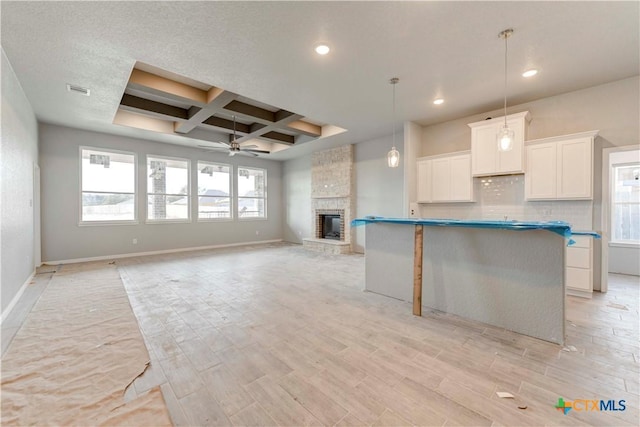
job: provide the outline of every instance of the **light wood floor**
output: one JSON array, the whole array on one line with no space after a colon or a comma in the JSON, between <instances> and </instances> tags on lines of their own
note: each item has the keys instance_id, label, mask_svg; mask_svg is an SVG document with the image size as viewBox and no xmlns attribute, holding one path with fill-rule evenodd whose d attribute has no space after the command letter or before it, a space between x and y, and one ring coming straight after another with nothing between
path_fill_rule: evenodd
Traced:
<instances>
[{"instance_id":1,"label":"light wood floor","mask_svg":"<svg viewBox=\"0 0 640 427\"><path fill-rule=\"evenodd\" d=\"M640 289L637 276L610 275L610 292L596 295L592 300L567 297L567 344L578 351L564 351L560 346L438 312L427 312L420 318L412 316L410 304L363 291L364 259L361 255L336 256L314 253L295 245L271 245L117 260L118 266L152 358L151 368L130 389L132 397L160 384L175 425L476 425L638 425L640 359L639 342L639 309ZM615 412L581 412L573 410L566 415L553 408L560 396L566 401L578 399L626 400L627 410ZM516 399L498 399L496 391L511 392Z\"/></svg>"}]
</instances>

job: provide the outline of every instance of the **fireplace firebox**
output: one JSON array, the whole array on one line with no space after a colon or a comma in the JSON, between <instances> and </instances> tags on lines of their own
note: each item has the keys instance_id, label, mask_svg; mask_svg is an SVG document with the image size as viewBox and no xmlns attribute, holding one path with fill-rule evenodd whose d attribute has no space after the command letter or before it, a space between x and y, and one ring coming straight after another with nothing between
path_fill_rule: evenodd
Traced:
<instances>
[{"instance_id":1,"label":"fireplace firebox","mask_svg":"<svg viewBox=\"0 0 640 427\"><path fill-rule=\"evenodd\" d=\"M316 210L316 238L323 239L331 239L333 240L344 241L344 210L335 210Z\"/></svg>"},{"instance_id":2,"label":"fireplace firebox","mask_svg":"<svg viewBox=\"0 0 640 427\"><path fill-rule=\"evenodd\" d=\"M322 215L322 233L321 231L322 238L329 239L340 240L340 230L341 220L339 215Z\"/></svg>"}]
</instances>

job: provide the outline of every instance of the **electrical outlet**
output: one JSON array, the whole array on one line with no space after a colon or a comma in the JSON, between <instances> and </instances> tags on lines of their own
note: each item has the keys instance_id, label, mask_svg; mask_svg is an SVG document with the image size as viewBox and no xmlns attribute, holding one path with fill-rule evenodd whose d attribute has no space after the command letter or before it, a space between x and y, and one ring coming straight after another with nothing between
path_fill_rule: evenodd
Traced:
<instances>
[{"instance_id":1,"label":"electrical outlet","mask_svg":"<svg viewBox=\"0 0 640 427\"><path fill-rule=\"evenodd\" d=\"M132 240L132 244L136 245L138 243L138 239L137 238L133 238Z\"/></svg>"}]
</instances>

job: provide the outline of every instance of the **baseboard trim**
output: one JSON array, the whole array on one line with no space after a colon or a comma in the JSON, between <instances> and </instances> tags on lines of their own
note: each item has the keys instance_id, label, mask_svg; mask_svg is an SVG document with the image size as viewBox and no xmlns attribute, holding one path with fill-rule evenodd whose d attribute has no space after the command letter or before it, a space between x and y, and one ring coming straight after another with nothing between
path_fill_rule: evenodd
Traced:
<instances>
[{"instance_id":1,"label":"baseboard trim","mask_svg":"<svg viewBox=\"0 0 640 427\"><path fill-rule=\"evenodd\" d=\"M271 240L266 240L246 242L226 244L184 248L180 248L164 250L142 252L110 255L62 260L47 261L43 261L43 264L50 265L68 264L75 263L97 261L145 256L193 251L224 248L229 247L246 246L260 244L276 243L284 241L281 239L275 239Z\"/></svg>"},{"instance_id":2,"label":"baseboard trim","mask_svg":"<svg viewBox=\"0 0 640 427\"><path fill-rule=\"evenodd\" d=\"M26 280L20 288L7 307L2 313L0 320L0 325L3 323L20 299L27 287L33 279L35 275L36 271L35 269Z\"/></svg>"}]
</instances>

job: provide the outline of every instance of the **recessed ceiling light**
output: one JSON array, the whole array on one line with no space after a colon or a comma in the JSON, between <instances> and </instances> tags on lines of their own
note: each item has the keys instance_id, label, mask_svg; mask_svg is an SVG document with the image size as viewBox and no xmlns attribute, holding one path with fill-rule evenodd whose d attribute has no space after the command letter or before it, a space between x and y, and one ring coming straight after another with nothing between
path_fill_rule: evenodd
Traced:
<instances>
[{"instance_id":1,"label":"recessed ceiling light","mask_svg":"<svg viewBox=\"0 0 640 427\"><path fill-rule=\"evenodd\" d=\"M316 54L317 53L320 55L325 55L329 53L330 49L328 45L324 44L320 44L315 47Z\"/></svg>"},{"instance_id":2,"label":"recessed ceiling light","mask_svg":"<svg viewBox=\"0 0 640 427\"><path fill-rule=\"evenodd\" d=\"M440 98L433 100L433 104L438 105L440 105L444 103L444 99Z\"/></svg>"},{"instance_id":3,"label":"recessed ceiling light","mask_svg":"<svg viewBox=\"0 0 640 427\"><path fill-rule=\"evenodd\" d=\"M532 69L525 71L522 75L523 77L527 77L526 78L535 76L538 72L538 70L536 69Z\"/></svg>"}]
</instances>

